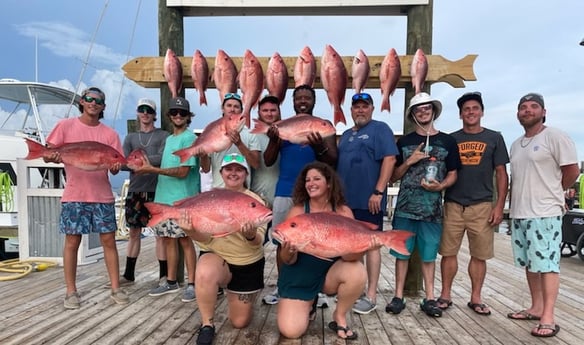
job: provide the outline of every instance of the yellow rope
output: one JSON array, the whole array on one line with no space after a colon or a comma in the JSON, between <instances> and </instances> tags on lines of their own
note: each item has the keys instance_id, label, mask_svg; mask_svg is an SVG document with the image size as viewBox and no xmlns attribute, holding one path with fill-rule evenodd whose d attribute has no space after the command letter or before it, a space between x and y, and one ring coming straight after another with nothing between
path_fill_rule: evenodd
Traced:
<instances>
[{"instance_id":1,"label":"yellow rope","mask_svg":"<svg viewBox=\"0 0 584 345\"><path fill-rule=\"evenodd\" d=\"M57 263L51 261L37 260L29 260L19 261L19 259L10 259L12 260L0 261L0 281L6 281L18 279L23 277L34 271L40 272L57 265ZM5 275L2 273L7 273L10 275Z\"/></svg>"},{"instance_id":2,"label":"yellow rope","mask_svg":"<svg viewBox=\"0 0 584 345\"><path fill-rule=\"evenodd\" d=\"M2 206L2 211L9 212L13 210L14 204L13 185L13 181L12 181L8 172L0 172L0 203Z\"/></svg>"}]
</instances>

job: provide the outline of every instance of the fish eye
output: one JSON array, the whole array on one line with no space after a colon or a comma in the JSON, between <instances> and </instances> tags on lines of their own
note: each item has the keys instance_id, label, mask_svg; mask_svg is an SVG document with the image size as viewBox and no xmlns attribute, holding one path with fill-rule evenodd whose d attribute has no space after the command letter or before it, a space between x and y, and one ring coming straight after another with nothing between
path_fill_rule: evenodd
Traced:
<instances>
[{"instance_id":1,"label":"fish eye","mask_svg":"<svg viewBox=\"0 0 584 345\"><path fill-rule=\"evenodd\" d=\"M252 202L251 205L252 208L255 208L257 206L256 202Z\"/></svg>"},{"instance_id":2,"label":"fish eye","mask_svg":"<svg viewBox=\"0 0 584 345\"><path fill-rule=\"evenodd\" d=\"M294 222L293 222L289 225L293 228L294 228L298 225Z\"/></svg>"}]
</instances>

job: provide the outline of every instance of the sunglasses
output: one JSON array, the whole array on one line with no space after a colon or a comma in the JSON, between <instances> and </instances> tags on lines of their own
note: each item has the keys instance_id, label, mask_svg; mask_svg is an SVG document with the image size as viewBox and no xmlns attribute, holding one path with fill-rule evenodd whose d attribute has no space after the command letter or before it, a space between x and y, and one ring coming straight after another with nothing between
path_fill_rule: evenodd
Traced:
<instances>
[{"instance_id":1,"label":"sunglasses","mask_svg":"<svg viewBox=\"0 0 584 345\"><path fill-rule=\"evenodd\" d=\"M417 107L414 109L414 113L417 114L428 111L433 109L433 105L431 104L427 104L425 105L421 105Z\"/></svg>"},{"instance_id":2,"label":"sunglasses","mask_svg":"<svg viewBox=\"0 0 584 345\"><path fill-rule=\"evenodd\" d=\"M146 105L142 105L137 108L137 112L140 113L145 113L150 114L152 115L156 113L152 108Z\"/></svg>"},{"instance_id":3,"label":"sunglasses","mask_svg":"<svg viewBox=\"0 0 584 345\"><path fill-rule=\"evenodd\" d=\"M182 117L186 117L190 116L190 112L187 111L182 109L171 109L169 110L169 114L170 116L174 116L178 115Z\"/></svg>"},{"instance_id":4,"label":"sunglasses","mask_svg":"<svg viewBox=\"0 0 584 345\"><path fill-rule=\"evenodd\" d=\"M228 93L224 95L224 100L233 99L235 99L241 101L241 96L239 94L235 93Z\"/></svg>"},{"instance_id":5,"label":"sunglasses","mask_svg":"<svg viewBox=\"0 0 584 345\"><path fill-rule=\"evenodd\" d=\"M244 163L245 162L245 158L242 155L235 153L227 155L223 158L223 161L227 163L232 162Z\"/></svg>"},{"instance_id":6,"label":"sunglasses","mask_svg":"<svg viewBox=\"0 0 584 345\"><path fill-rule=\"evenodd\" d=\"M360 101L365 101L370 103L373 101L372 96L366 93L360 93L358 94L354 94L356 95L352 96L352 100L353 102Z\"/></svg>"},{"instance_id":7,"label":"sunglasses","mask_svg":"<svg viewBox=\"0 0 584 345\"><path fill-rule=\"evenodd\" d=\"M82 97L83 100L88 103L92 103L94 100L97 105L104 105L105 103L104 99L98 98L96 98L89 96L86 95Z\"/></svg>"}]
</instances>

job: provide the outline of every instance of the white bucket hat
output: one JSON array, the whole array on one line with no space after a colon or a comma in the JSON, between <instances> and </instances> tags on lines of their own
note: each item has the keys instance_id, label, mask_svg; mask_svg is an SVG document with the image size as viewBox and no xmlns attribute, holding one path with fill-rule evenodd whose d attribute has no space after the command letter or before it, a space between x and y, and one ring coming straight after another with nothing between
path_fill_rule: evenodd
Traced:
<instances>
[{"instance_id":1,"label":"white bucket hat","mask_svg":"<svg viewBox=\"0 0 584 345\"><path fill-rule=\"evenodd\" d=\"M442 109L442 105L440 101L431 97L428 93L420 92L411 98L410 103L406 111L407 117L412 118L412 109L417 106L422 104L431 103L433 104L434 120L438 118L441 113Z\"/></svg>"}]
</instances>

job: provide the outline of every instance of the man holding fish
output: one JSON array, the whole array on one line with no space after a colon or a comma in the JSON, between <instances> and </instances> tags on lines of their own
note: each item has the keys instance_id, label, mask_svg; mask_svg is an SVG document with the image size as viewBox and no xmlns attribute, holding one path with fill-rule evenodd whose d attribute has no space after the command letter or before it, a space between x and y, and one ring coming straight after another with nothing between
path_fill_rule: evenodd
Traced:
<instances>
[{"instance_id":1,"label":"man holding fish","mask_svg":"<svg viewBox=\"0 0 584 345\"><path fill-rule=\"evenodd\" d=\"M65 234L63 261L66 290L64 305L65 309L80 309L80 296L76 287L77 255L82 236L91 233L98 233L104 250L104 259L112 288L110 297L118 304L128 304L129 298L119 286L119 261L115 238L117 227L114 206L114 199L108 173L117 174L126 161L123 157L120 138L114 130L100 122L105 108L105 95L98 87L91 87L83 91L79 105L81 116L62 120L58 123L47 138L48 148L41 154L45 162L64 163L67 181L61 200L61 212L59 222L61 233ZM65 150L86 143L99 143L103 146L96 151L82 150ZM99 157L99 162L90 162L87 156Z\"/></svg>"}]
</instances>

